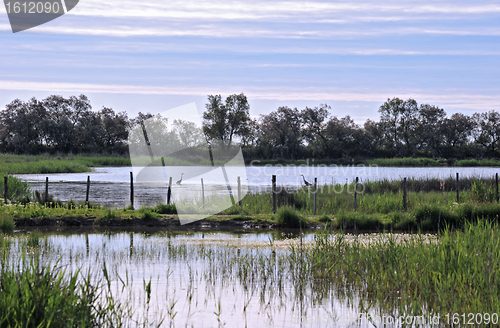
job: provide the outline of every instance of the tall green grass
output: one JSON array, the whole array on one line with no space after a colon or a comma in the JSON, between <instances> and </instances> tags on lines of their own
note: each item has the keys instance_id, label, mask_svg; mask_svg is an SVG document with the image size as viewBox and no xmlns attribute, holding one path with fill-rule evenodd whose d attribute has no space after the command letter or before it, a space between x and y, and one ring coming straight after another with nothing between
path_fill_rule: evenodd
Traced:
<instances>
[{"instance_id":1,"label":"tall green grass","mask_svg":"<svg viewBox=\"0 0 500 328\"><path fill-rule=\"evenodd\" d=\"M500 161L493 159L485 159L479 160L473 159L469 159L467 160L460 160L455 162L453 166L464 167L477 167L481 166L492 167L496 167L500 166Z\"/></svg>"},{"instance_id":2,"label":"tall green grass","mask_svg":"<svg viewBox=\"0 0 500 328\"><path fill-rule=\"evenodd\" d=\"M0 327L102 327L120 325L121 319L120 305L115 303L109 293L105 293L107 297L103 297L103 291L101 287L91 284L91 274L81 277L80 272L69 273L56 263L41 264L37 258L24 258L19 261L13 261L11 265L4 257L0 269Z\"/></svg>"},{"instance_id":3,"label":"tall green grass","mask_svg":"<svg viewBox=\"0 0 500 328\"><path fill-rule=\"evenodd\" d=\"M7 174L33 174L56 173L70 173L89 172L91 167L106 166L131 166L130 158L126 157L103 156L87 155L20 155L0 154L0 172Z\"/></svg>"},{"instance_id":4,"label":"tall green grass","mask_svg":"<svg viewBox=\"0 0 500 328\"><path fill-rule=\"evenodd\" d=\"M357 288L363 304L375 303L386 311L418 315L425 311L443 314L456 312L479 313L497 313L500 309L500 246L500 232L498 224L493 224L480 220L477 224L465 224L463 230L451 231L447 229L440 236L438 241L430 241L416 234L408 241L399 241L390 236L382 237L368 246L363 244L359 238L350 243L340 234L332 237L328 234L318 236L309 257L310 274L317 278L330 279L341 285Z\"/></svg>"},{"instance_id":5,"label":"tall green grass","mask_svg":"<svg viewBox=\"0 0 500 328\"><path fill-rule=\"evenodd\" d=\"M443 159L419 158L381 158L379 159L374 159L366 161L367 164L372 165L374 164L378 166L387 167L438 167L446 164L446 161Z\"/></svg>"},{"instance_id":6,"label":"tall green grass","mask_svg":"<svg viewBox=\"0 0 500 328\"><path fill-rule=\"evenodd\" d=\"M4 214L6 213L0 213L0 233L9 233L13 231L15 226L14 220L10 217L6 215Z\"/></svg>"}]
</instances>

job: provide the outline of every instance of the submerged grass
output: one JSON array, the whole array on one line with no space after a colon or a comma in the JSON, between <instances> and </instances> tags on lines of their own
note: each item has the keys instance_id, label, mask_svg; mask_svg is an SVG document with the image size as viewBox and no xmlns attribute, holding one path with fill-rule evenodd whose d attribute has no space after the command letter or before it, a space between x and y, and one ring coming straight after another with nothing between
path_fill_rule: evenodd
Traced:
<instances>
[{"instance_id":1,"label":"submerged grass","mask_svg":"<svg viewBox=\"0 0 500 328\"><path fill-rule=\"evenodd\" d=\"M332 237L328 234L319 235L310 254L310 274L316 278L330 279L344 286L355 286L367 306L374 303L388 312L396 310L400 313L419 315L425 312L434 312L443 315L447 313L498 313L500 309L500 237L499 225L481 221L476 224L465 223L463 230L452 231L446 228L437 242L430 242L416 235L410 241L400 242L389 236L380 238L375 244L363 245L361 241L347 242L341 234Z\"/></svg>"},{"instance_id":2,"label":"submerged grass","mask_svg":"<svg viewBox=\"0 0 500 328\"><path fill-rule=\"evenodd\" d=\"M160 311L150 315L165 314L165 326L198 326L190 320L190 314L203 311L207 325L216 320L220 325L229 317L238 320L247 318L247 306L251 303L249 315L257 316L272 325L273 315L298 316L303 314L305 320L315 313L314 308L327 308L330 301L334 311L344 304L351 310L358 313L369 311L373 314L396 316L442 315L440 326L446 326L446 313L498 313L500 309L500 235L499 225L481 221L475 224L465 223L462 230L446 229L435 238L418 234L402 236L390 234L382 234L368 238L331 232L329 228L316 235L312 243L306 245L292 240L288 247L278 248L276 239L269 237L269 245L263 247L237 246L201 237L190 243L183 239L176 241L175 232L164 231L155 236L148 234L143 238L134 238L130 232L130 247L110 248L113 232L106 236L102 245L95 244L69 255L71 259L101 264L103 281L98 287L93 287L88 276L62 270L59 266L35 260L21 262L23 266L18 268L19 259L13 256L15 265L2 265L0 282L6 277L6 288L0 283L0 321L12 312L24 314L11 320L3 326L28 326L28 309L37 308L37 319L32 326L47 326L46 322L54 318L68 326L120 326L120 320L127 322L127 308L134 306L137 311L143 304L145 311L138 315L147 319L149 303L156 300ZM130 265L144 267L147 274L159 262L165 264L169 272L155 280L141 278L133 287L126 282L134 280L132 276L116 276ZM48 243L39 241L37 246L28 246L24 249L29 255L33 247L45 248ZM66 248L52 248L50 254L58 252L68 257ZM46 236L34 235L26 238L45 240ZM123 303L114 302L116 295L122 295ZM74 306L60 303L64 295L68 295L66 302ZM215 310L207 309L207 304L215 304ZM109 272L104 261L112 263ZM10 253L16 253L15 247L11 246ZM0 247L5 244L0 237ZM134 294L127 294L129 288Z\"/></svg>"},{"instance_id":3,"label":"submerged grass","mask_svg":"<svg viewBox=\"0 0 500 328\"><path fill-rule=\"evenodd\" d=\"M69 273L56 263L41 263L36 257L30 259L24 258L20 261L14 261L11 265L4 257L0 266L0 327L103 327L119 325L122 320L121 306L115 303L113 299L102 287L91 284L90 274L81 277L80 271ZM107 293L106 297L101 297Z\"/></svg>"}]
</instances>

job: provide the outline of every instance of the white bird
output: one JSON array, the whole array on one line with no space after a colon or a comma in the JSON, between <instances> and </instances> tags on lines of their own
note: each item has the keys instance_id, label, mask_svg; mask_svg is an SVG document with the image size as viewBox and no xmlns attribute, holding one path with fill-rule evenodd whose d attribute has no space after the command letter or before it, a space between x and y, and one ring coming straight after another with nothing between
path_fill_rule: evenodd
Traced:
<instances>
[{"instance_id":1,"label":"white bird","mask_svg":"<svg viewBox=\"0 0 500 328\"><path fill-rule=\"evenodd\" d=\"M305 178L303 174L300 175L303 177L304 182L306 186L310 186L312 184L310 183L309 182L305 180Z\"/></svg>"},{"instance_id":2,"label":"white bird","mask_svg":"<svg viewBox=\"0 0 500 328\"><path fill-rule=\"evenodd\" d=\"M176 183L177 185L181 185L182 181L183 172L182 174L181 172L181 176L180 180L176 181Z\"/></svg>"}]
</instances>

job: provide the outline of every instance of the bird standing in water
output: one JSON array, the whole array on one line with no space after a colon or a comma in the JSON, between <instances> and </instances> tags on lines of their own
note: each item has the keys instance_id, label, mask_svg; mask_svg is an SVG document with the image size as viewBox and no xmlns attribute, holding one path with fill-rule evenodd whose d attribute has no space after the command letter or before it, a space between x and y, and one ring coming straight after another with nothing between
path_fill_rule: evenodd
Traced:
<instances>
[{"instance_id":1,"label":"bird standing in water","mask_svg":"<svg viewBox=\"0 0 500 328\"><path fill-rule=\"evenodd\" d=\"M183 173L181 173L181 178L177 181L176 182L177 185L181 185L183 176Z\"/></svg>"}]
</instances>

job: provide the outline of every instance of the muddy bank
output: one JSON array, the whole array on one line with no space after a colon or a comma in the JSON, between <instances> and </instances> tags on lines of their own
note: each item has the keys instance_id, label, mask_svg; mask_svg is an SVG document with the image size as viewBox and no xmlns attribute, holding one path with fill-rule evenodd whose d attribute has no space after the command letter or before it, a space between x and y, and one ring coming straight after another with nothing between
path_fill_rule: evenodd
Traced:
<instances>
[{"instance_id":1,"label":"muddy bank","mask_svg":"<svg viewBox=\"0 0 500 328\"><path fill-rule=\"evenodd\" d=\"M54 217L14 219L15 225L17 229L27 227L90 227L150 227L161 228L190 229L194 228L198 229L221 230L227 229L232 230L277 230L283 228L272 221L256 220L252 219L244 220L240 218L232 218L229 216L216 216L193 222L185 225L181 225L179 219L175 216L171 215L169 216L163 216L159 219L153 220L149 220L138 218L124 218L102 219L94 217L88 217L80 216L74 217L60 216ZM306 229L318 229L324 225L319 224L309 224Z\"/></svg>"}]
</instances>

